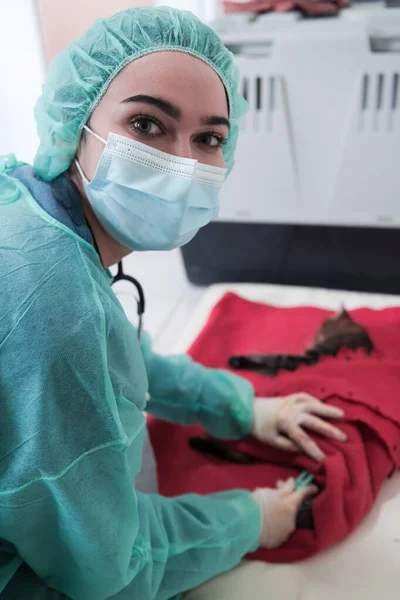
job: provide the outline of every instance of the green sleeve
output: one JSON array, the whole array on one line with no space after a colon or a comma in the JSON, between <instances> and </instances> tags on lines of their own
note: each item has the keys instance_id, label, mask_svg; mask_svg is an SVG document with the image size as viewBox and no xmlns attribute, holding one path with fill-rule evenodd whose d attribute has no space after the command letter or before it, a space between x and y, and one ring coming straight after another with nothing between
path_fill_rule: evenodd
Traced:
<instances>
[{"instance_id":1,"label":"green sleeve","mask_svg":"<svg viewBox=\"0 0 400 600\"><path fill-rule=\"evenodd\" d=\"M132 479L130 455L140 454L142 442L140 436L125 447L114 445L87 453L65 472L50 480L31 482L22 489L2 494L2 535L12 540L22 558L48 586L79 600L104 600L111 597L120 600L139 598L143 600L168 599L181 592L199 585L208 579L235 566L246 553L256 548L260 527L260 515L258 506L249 492L235 491L207 496L190 495L169 499L156 495L147 495L136 492Z\"/></svg>"},{"instance_id":2,"label":"green sleeve","mask_svg":"<svg viewBox=\"0 0 400 600\"><path fill-rule=\"evenodd\" d=\"M250 433L253 423L254 390L252 384L243 378L224 370L210 369L194 362L189 356L183 355L165 357L152 352L150 338L146 334L141 342L149 383L150 398L146 410L151 414L168 421L183 424L200 424L211 434L222 439L239 439Z\"/></svg>"}]
</instances>

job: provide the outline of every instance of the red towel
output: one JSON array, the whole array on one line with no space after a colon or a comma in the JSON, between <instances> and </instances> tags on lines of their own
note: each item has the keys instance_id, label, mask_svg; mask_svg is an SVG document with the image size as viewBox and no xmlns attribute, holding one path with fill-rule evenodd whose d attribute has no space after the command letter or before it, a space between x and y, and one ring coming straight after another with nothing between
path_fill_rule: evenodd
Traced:
<instances>
[{"instance_id":1,"label":"red towel","mask_svg":"<svg viewBox=\"0 0 400 600\"><path fill-rule=\"evenodd\" d=\"M191 492L204 494L229 489L274 486L277 479L298 475L304 469L312 472L322 491L313 503L314 530L299 530L278 550L259 550L251 556L271 562L290 562L304 559L345 538L371 508L382 484L400 466L400 308L390 308L378 311L360 309L352 312L352 318L366 328L375 346L373 353L368 357L364 351L342 350L337 357L322 357L317 365L300 367L296 372L281 372L273 380L260 373L240 372L254 384L257 396L266 397L281 396L300 391L307 392L346 411L346 418L339 425L348 436L346 444L325 440L315 437L328 457L321 466L304 456L275 450L251 438L229 444L264 460L252 465L236 465L198 453L188 447L188 437L204 433L200 427L184 427L150 419L148 428L157 458L160 492L168 496ZM313 308L280 308L249 302L231 293L226 295L213 310L206 326L190 350L190 356L207 367L226 368L230 355L253 353L301 353L311 342L322 321L330 315L329 311Z\"/></svg>"}]
</instances>

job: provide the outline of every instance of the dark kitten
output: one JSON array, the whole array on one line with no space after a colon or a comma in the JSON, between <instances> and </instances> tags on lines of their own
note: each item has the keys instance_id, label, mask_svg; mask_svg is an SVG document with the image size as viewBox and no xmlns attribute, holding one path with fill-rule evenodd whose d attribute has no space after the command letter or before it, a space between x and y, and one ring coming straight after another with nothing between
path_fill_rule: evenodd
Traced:
<instances>
[{"instance_id":1,"label":"dark kitten","mask_svg":"<svg viewBox=\"0 0 400 600\"><path fill-rule=\"evenodd\" d=\"M295 371L301 365L315 365L321 356L325 355L336 356L340 349L345 347L354 350L362 347L369 355L373 349L373 344L366 330L352 319L344 308L339 314L324 321L317 332L312 346L300 355L278 354L253 354L241 356L232 356L229 360L229 364L232 368L256 371L260 372L273 378L280 370Z\"/></svg>"}]
</instances>

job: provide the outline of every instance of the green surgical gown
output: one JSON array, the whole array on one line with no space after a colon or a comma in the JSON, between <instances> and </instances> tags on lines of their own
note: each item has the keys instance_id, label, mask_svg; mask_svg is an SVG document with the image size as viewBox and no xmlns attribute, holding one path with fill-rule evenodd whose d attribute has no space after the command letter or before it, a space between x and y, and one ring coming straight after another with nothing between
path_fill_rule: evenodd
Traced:
<instances>
[{"instance_id":1,"label":"green surgical gown","mask_svg":"<svg viewBox=\"0 0 400 600\"><path fill-rule=\"evenodd\" d=\"M161 357L153 354L147 337L141 349L135 332L110 286L111 276L102 267L94 248L42 210L21 183L3 174L0 178L0 392L1 409L0 454L0 591L3 597L36 600L70 597L76 600L132 600L169 599L236 565L246 552L256 549L260 526L260 510L249 492L240 490L207 496L187 495L171 499L135 491L135 477L140 470L145 426L146 392L150 392L149 412L180 423L200 423L212 434L230 439L248 434L252 421L253 389L242 378L196 365L187 357Z\"/></svg>"}]
</instances>

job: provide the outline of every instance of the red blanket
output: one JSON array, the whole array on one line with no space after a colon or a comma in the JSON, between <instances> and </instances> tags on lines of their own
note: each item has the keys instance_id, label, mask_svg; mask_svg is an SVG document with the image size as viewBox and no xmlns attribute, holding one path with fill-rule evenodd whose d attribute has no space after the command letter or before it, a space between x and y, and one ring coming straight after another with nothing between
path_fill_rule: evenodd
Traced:
<instances>
[{"instance_id":1,"label":"red blanket","mask_svg":"<svg viewBox=\"0 0 400 600\"><path fill-rule=\"evenodd\" d=\"M314 530L298 530L285 545L276 550L258 550L252 557L273 562L289 562L304 559L341 540L349 534L371 508L382 484L400 465L400 308L391 308L378 311L363 309L353 311L352 318L365 327L373 341L375 349L369 357L362 351L342 350L337 357L322 357L317 365L300 367L296 372L281 372L274 380L260 374L241 371L254 385L257 396L267 397L287 395L299 391L307 392L330 404L343 408L347 416L340 425L349 437L346 444L317 439L327 458L322 466L305 457L275 450L250 438L230 444L263 460L253 465L236 465L198 453L188 447L188 438L203 433L200 427L183 427L153 419L149 419L149 431L157 458L160 492L168 496L191 492L206 493L238 488L252 489L264 486L274 486L277 479L298 475L303 468L312 472L322 491L315 500L313 508ZM253 353L301 353L312 340L322 321L330 315L329 311L313 308L280 308L249 302L233 294L227 294L213 310L206 326L190 350L191 357L209 367L226 368L230 355Z\"/></svg>"}]
</instances>

